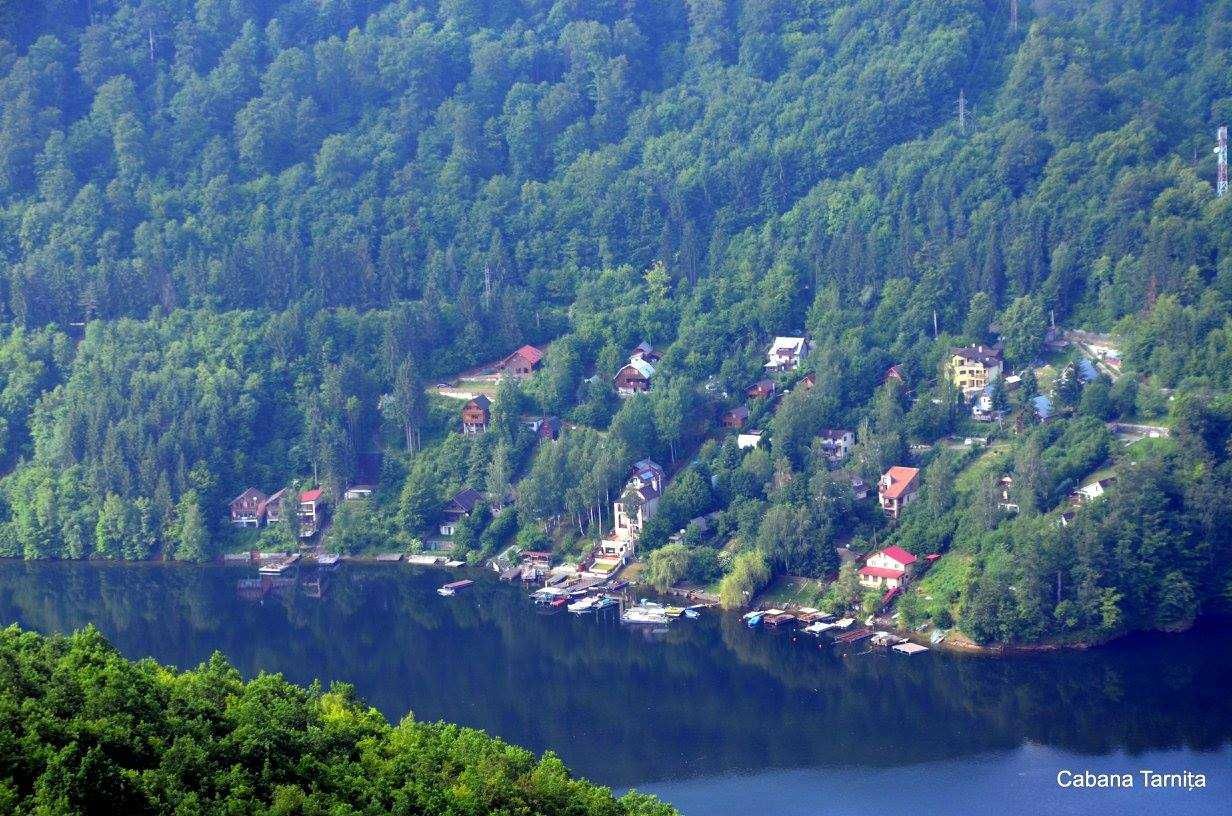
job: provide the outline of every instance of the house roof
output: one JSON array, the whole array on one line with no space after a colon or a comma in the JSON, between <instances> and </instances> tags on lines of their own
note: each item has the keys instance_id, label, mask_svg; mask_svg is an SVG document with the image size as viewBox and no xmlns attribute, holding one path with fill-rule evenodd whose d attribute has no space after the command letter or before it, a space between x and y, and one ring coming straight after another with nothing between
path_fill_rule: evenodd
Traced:
<instances>
[{"instance_id":1,"label":"house roof","mask_svg":"<svg viewBox=\"0 0 1232 816\"><path fill-rule=\"evenodd\" d=\"M775 389L775 383L767 377L759 380L747 389L748 392L761 391L773 392Z\"/></svg>"},{"instance_id":2,"label":"house roof","mask_svg":"<svg viewBox=\"0 0 1232 816\"><path fill-rule=\"evenodd\" d=\"M480 394L467 401L467 406L473 405L485 409L489 409L491 405L490 399L485 394Z\"/></svg>"},{"instance_id":3,"label":"house roof","mask_svg":"<svg viewBox=\"0 0 1232 816\"><path fill-rule=\"evenodd\" d=\"M640 376L647 379L651 378L655 372L655 367L645 360L639 357L635 357L630 359L628 364L623 368L632 368L636 370Z\"/></svg>"},{"instance_id":4,"label":"house roof","mask_svg":"<svg viewBox=\"0 0 1232 816\"><path fill-rule=\"evenodd\" d=\"M979 346L957 347L952 349L952 354L965 360L978 362L987 367L1001 364L1002 358L1002 352L999 347L978 345Z\"/></svg>"},{"instance_id":5,"label":"house roof","mask_svg":"<svg viewBox=\"0 0 1232 816\"><path fill-rule=\"evenodd\" d=\"M450 504L455 505L467 513L472 512L477 504L483 499L482 495L474 489L469 487L464 487L455 494L450 500Z\"/></svg>"},{"instance_id":6,"label":"house roof","mask_svg":"<svg viewBox=\"0 0 1232 816\"><path fill-rule=\"evenodd\" d=\"M1032 399L1033 407L1035 412L1039 418L1045 420L1049 418L1053 415L1054 411L1052 400L1046 395L1038 395Z\"/></svg>"},{"instance_id":7,"label":"house roof","mask_svg":"<svg viewBox=\"0 0 1232 816\"><path fill-rule=\"evenodd\" d=\"M889 498L899 498L909 486L917 479L919 472L917 468L901 466L894 466L888 469L882 479L889 477L890 481L889 485L881 484L881 494Z\"/></svg>"},{"instance_id":8,"label":"house roof","mask_svg":"<svg viewBox=\"0 0 1232 816\"><path fill-rule=\"evenodd\" d=\"M887 579L901 578L904 574L904 570L880 567L864 566L859 570L859 574L862 575Z\"/></svg>"},{"instance_id":9,"label":"house roof","mask_svg":"<svg viewBox=\"0 0 1232 816\"><path fill-rule=\"evenodd\" d=\"M268 500L264 493L257 488L253 487L249 487L229 502L233 504L246 499L254 499L259 502L264 502Z\"/></svg>"},{"instance_id":10,"label":"house roof","mask_svg":"<svg viewBox=\"0 0 1232 816\"><path fill-rule=\"evenodd\" d=\"M801 337L785 336L776 336L772 344L771 349L771 353L779 353L783 352L800 353L805 345L805 338Z\"/></svg>"},{"instance_id":11,"label":"house roof","mask_svg":"<svg viewBox=\"0 0 1232 816\"><path fill-rule=\"evenodd\" d=\"M741 405L727 411L726 415L730 416L737 419L747 419L749 415L749 408L745 405Z\"/></svg>"},{"instance_id":12,"label":"house roof","mask_svg":"<svg viewBox=\"0 0 1232 816\"><path fill-rule=\"evenodd\" d=\"M1083 382L1092 382L1099 378L1099 373L1092 361L1088 359L1084 358L1078 361L1078 373Z\"/></svg>"},{"instance_id":13,"label":"house roof","mask_svg":"<svg viewBox=\"0 0 1232 816\"><path fill-rule=\"evenodd\" d=\"M895 378L905 382L905 375L903 370L899 364L893 364L887 369L883 378L883 382L891 378Z\"/></svg>"},{"instance_id":14,"label":"house roof","mask_svg":"<svg viewBox=\"0 0 1232 816\"><path fill-rule=\"evenodd\" d=\"M883 549L881 553L890 558L898 562L908 566L914 563L918 560L916 556L896 545L892 545Z\"/></svg>"},{"instance_id":15,"label":"house roof","mask_svg":"<svg viewBox=\"0 0 1232 816\"><path fill-rule=\"evenodd\" d=\"M853 431L841 429L833 429L827 428L821 430L818 435L824 439L836 441L842 441L847 435L854 435Z\"/></svg>"},{"instance_id":16,"label":"house roof","mask_svg":"<svg viewBox=\"0 0 1232 816\"><path fill-rule=\"evenodd\" d=\"M314 502L320 500L323 494L322 488L315 488L313 489L304 491L300 493L300 502Z\"/></svg>"},{"instance_id":17,"label":"house roof","mask_svg":"<svg viewBox=\"0 0 1232 816\"><path fill-rule=\"evenodd\" d=\"M520 357L533 366L538 364L542 360L543 352L539 349L531 345L523 345L502 360L501 366L506 365L514 359Z\"/></svg>"}]
</instances>

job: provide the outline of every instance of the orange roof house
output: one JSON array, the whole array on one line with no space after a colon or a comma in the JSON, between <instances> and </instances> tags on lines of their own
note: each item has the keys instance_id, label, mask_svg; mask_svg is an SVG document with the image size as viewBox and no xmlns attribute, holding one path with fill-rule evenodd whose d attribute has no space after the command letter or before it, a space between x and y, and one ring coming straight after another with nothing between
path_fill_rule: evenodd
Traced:
<instances>
[{"instance_id":1,"label":"orange roof house","mask_svg":"<svg viewBox=\"0 0 1232 816\"><path fill-rule=\"evenodd\" d=\"M882 509L894 519L898 519L903 509L917 497L919 485L919 469L902 466L892 466L881 478L878 485L878 492Z\"/></svg>"}]
</instances>

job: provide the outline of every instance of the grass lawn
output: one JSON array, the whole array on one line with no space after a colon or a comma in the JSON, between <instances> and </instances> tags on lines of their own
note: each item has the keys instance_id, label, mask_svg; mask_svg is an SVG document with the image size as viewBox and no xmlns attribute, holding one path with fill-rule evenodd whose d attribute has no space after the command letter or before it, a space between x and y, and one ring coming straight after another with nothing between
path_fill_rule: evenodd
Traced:
<instances>
[{"instance_id":1,"label":"grass lawn","mask_svg":"<svg viewBox=\"0 0 1232 816\"><path fill-rule=\"evenodd\" d=\"M1012 455L1013 445L1009 440L999 440L993 443L962 471L955 478L954 487L958 495L969 496L974 494L982 478L989 473L1001 470Z\"/></svg>"},{"instance_id":2,"label":"grass lawn","mask_svg":"<svg viewBox=\"0 0 1232 816\"><path fill-rule=\"evenodd\" d=\"M936 562L922 579L915 584L914 591L920 594L921 602L920 607L928 618L935 620L937 616L943 609L948 610L956 618L956 606L969 581L972 567L972 556L958 553L948 553Z\"/></svg>"},{"instance_id":3,"label":"grass lawn","mask_svg":"<svg viewBox=\"0 0 1232 816\"><path fill-rule=\"evenodd\" d=\"M806 578L795 576L778 576L772 582L756 599L757 605L780 607L790 605L818 607L829 583L823 580Z\"/></svg>"}]
</instances>

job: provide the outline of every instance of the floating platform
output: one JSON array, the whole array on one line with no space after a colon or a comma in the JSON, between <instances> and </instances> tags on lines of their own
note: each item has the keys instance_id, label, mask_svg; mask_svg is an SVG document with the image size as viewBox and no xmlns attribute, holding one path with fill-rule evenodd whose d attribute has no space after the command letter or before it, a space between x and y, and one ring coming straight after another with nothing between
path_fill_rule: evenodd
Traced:
<instances>
[{"instance_id":1,"label":"floating platform","mask_svg":"<svg viewBox=\"0 0 1232 816\"><path fill-rule=\"evenodd\" d=\"M258 569L259 574L266 576L274 576L279 575L297 563L300 559L300 554L295 553L293 554L269 559L260 565Z\"/></svg>"},{"instance_id":2,"label":"floating platform","mask_svg":"<svg viewBox=\"0 0 1232 816\"><path fill-rule=\"evenodd\" d=\"M909 655L913 655L929 651L929 648L912 642L896 644L892 647L894 651Z\"/></svg>"},{"instance_id":3,"label":"floating platform","mask_svg":"<svg viewBox=\"0 0 1232 816\"><path fill-rule=\"evenodd\" d=\"M871 637L874 633L869 629L863 628L842 634L836 637L834 643L840 646L850 645Z\"/></svg>"}]
</instances>

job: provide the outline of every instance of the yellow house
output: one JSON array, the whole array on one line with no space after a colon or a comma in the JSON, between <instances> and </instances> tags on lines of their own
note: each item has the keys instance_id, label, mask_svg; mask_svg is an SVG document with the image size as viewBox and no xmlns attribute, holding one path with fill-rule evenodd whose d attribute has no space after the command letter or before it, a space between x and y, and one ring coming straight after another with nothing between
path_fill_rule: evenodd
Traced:
<instances>
[{"instance_id":1,"label":"yellow house","mask_svg":"<svg viewBox=\"0 0 1232 816\"><path fill-rule=\"evenodd\" d=\"M949 374L954 385L966 396L979 392L1002 375L1004 369L1001 348L981 345L972 347L953 348L948 364Z\"/></svg>"}]
</instances>

